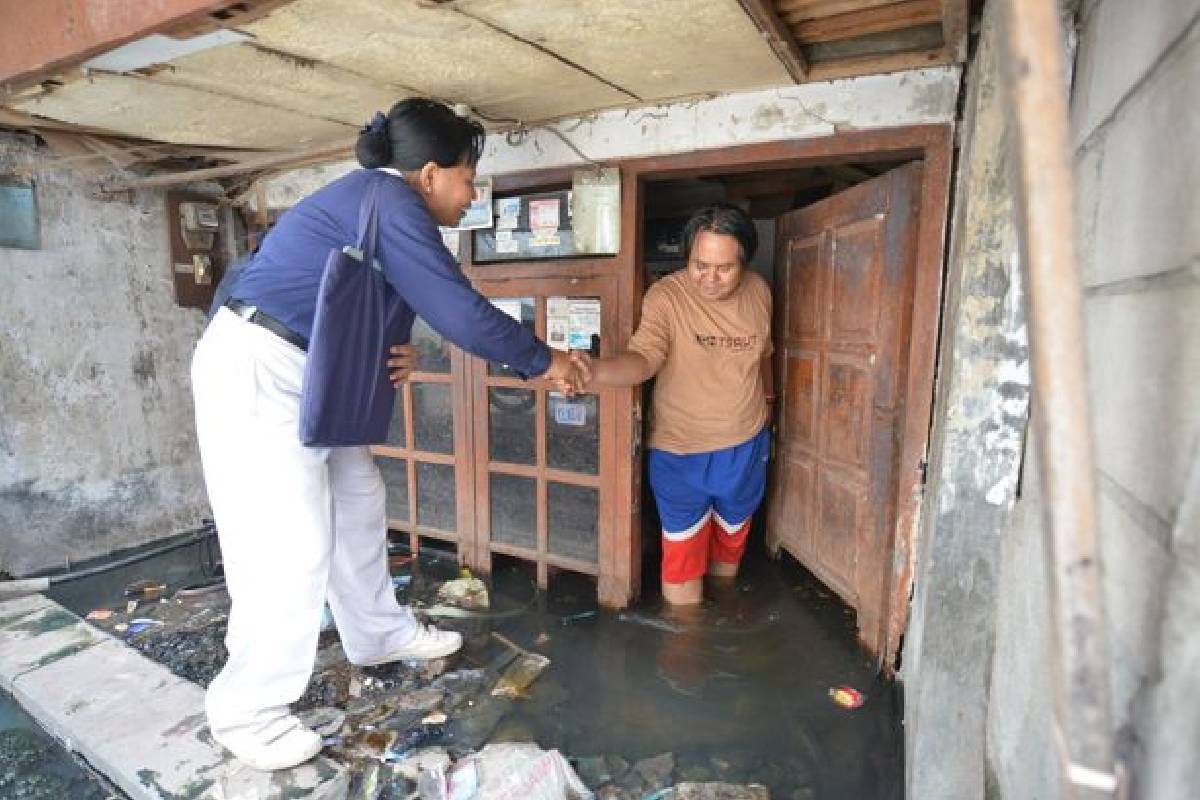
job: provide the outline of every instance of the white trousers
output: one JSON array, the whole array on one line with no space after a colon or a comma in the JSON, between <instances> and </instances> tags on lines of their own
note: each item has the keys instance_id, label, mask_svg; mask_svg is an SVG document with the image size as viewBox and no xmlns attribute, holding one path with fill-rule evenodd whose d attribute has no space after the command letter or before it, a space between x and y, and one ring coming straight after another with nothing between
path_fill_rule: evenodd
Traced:
<instances>
[{"instance_id":1,"label":"white trousers","mask_svg":"<svg viewBox=\"0 0 1200 800\"><path fill-rule=\"evenodd\" d=\"M198 343L192 365L196 423L205 480L218 532L232 605L227 640L229 659L208 690L205 709L214 734L240 731L271 739L287 724L288 704L302 696L313 669L324 601L328 600L347 658L356 663L380 657L408 643L418 630L410 610L396 601L387 566L384 483L367 447L312 448L298 440L299 402L305 353L270 332L221 308Z\"/></svg>"}]
</instances>

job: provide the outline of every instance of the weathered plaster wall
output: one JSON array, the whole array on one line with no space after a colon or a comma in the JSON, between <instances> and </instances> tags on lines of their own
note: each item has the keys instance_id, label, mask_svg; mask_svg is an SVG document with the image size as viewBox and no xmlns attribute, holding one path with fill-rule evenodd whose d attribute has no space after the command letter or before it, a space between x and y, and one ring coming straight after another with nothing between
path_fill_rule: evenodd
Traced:
<instances>
[{"instance_id":1,"label":"weathered plaster wall","mask_svg":"<svg viewBox=\"0 0 1200 800\"><path fill-rule=\"evenodd\" d=\"M1193 685L1200 668L1200 421L1200 208L1195 188L1200 182L1200 115L1194 91L1200 77L1200 0L1178 0L1146 6L1114 0L1099 0L1082 5L1072 99L1080 251L1085 293L1089 379L1097 462L1100 537L1110 650L1111 709L1118 750L1133 769L1132 797L1147 800L1192 799L1200 782L1200 704ZM980 354L965 363L952 352L941 364L937 426L913 628L905 650L909 705L909 796L923 798L1059 798L1058 763L1051 719L1053 654L1050 634L1038 470L1032 442L1015 504L1006 479L996 493L1012 513L990 513L979 473L946 469L945 464L988 464L988 457L961 452L972 440L953 441L962 419L978 415L977 396L953 401L964 372L978 372ZM977 160L1008 160L995 71L986 64L990 26L985 22L984 42L969 77L974 118L964 126L963 177ZM970 223L972 202L996 216L994 230L1012 238L1004 187L986 183L961 188L955 239L974 236ZM956 341L977 328L953 294L973 268L970 252L955 247L950 269L945 337ZM949 515L968 528L947 530L940 522ZM973 447L990 444L979 428ZM1000 284L1016 271L993 271ZM956 627L938 623L954 615Z\"/></svg>"},{"instance_id":2,"label":"weathered plaster wall","mask_svg":"<svg viewBox=\"0 0 1200 800\"><path fill-rule=\"evenodd\" d=\"M174 306L163 194L139 193L132 203L90 200L86 183L69 172L48 167L29 138L0 134L0 174L14 169L33 173L40 207L42 250L0 249L0 570L22 575L154 539L194 525L207 510L194 436L188 372L191 352L205 321L202 314Z\"/></svg>"},{"instance_id":3,"label":"weathered plaster wall","mask_svg":"<svg viewBox=\"0 0 1200 800\"><path fill-rule=\"evenodd\" d=\"M996 4L986 12L980 45L968 70L962 146L957 177L937 389L924 512L919 535L914 598L902 669L906 698L907 796L924 800L969 800L982 797L986 780L985 741L997 594L1006 577L1001 572L1003 532L1015 500L1029 406L1029 350L1013 216L1013 185L1009 118L1000 104L997 62ZM1026 770L1038 763L1039 752L1022 753Z\"/></svg>"},{"instance_id":4,"label":"weathered plaster wall","mask_svg":"<svg viewBox=\"0 0 1200 800\"><path fill-rule=\"evenodd\" d=\"M490 134L479 169L480 175L493 175L583 163L560 136L589 158L599 160L658 155L768 141L826 136L836 131L947 122L955 118L960 73L957 68L945 67L723 95L710 99L610 111L562 121L514 135ZM266 183L268 206L281 209L357 166L351 161L292 171Z\"/></svg>"}]
</instances>

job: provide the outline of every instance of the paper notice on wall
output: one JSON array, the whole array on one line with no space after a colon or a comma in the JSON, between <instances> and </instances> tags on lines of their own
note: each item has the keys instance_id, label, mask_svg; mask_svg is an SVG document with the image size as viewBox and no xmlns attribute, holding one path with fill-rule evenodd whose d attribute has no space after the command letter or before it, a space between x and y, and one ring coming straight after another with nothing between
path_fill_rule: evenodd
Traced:
<instances>
[{"instance_id":1,"label":"paper notice on wall","mask_svg":"<svg viewBox=\"0 0 1200 800\"><path fill-rule=\"evenodd\" d=\"M565 351L569 349L568 341L570 322L570 300L566 297L547 297L547 344L556 349Z\"/></svg>"},{"instance_id":2,"label":"paper notice on wall","mask_svg":"<svg viewBox=\"0 0 1200 800\"><path fill-rule=\"evenodd\" d=\"M531 200L529 204L530 229L536 232L544 230L558 231L560 218L560 200L556 198Z\"/></svg>"},{"instance_id":3,"label":"paper notice on wall","mask_svg":"<svg viewBox=\"0 0 1200 800\"><path fill-rule=\"evenodd\" d=\"M519 323L522 322L522 300L519 298L492 298L491 302L494 307L511 317Z\"/></svg>"},{"instance_id":4,"label":"paper notice on wall","mask_svg":"<svg viewBox=\"0 0 1200 800\"><path fill-rule=\"evenodd\" d=\"M576 403L563 400L552 402L554 420L557 424L570 426L583 427L587 425L587 417L588 405L584 403Z\"/></svg>"},{"instance_id":5,"label":"paper notice on wall","mask_svg":"<svg viewBox=\"0 0 1200 800\"><path fill-rule=\"evenodd\" d=\"M518 228L521 208L521 198L503 198L495 201L496 225L497 230L512 230Z\"/></svg>"},{"instance_id":6,"label":"paper notice on wall","mask_svg":"<svg viewBox=\"0 0 1200 800\"><path fill-rule=\"evenodd\" d=\"M601 329L601 306L599 298L570 298L569 307L568 348L572 350L594 351L594 344L598 343Z\"/></svg>"},{"instance_id":7,"label":"paper notice on wall","mask_svg":"<svg viewBox=\"0 0 1200 800\"><path fill-rule=\"evenodd\" d=\"M557 247L561 245L561 239L557 229L538 229L533 231L529 241L531 247Z\"/></svg>"},{"instance_id":8,"label":"paper notice on wall","mask_svg":"<svg viewBox=\"0 0 1200 800\"><path fill-rule=\"evenodd\" d=\"M497 230L495 241L495 249L497 254L517 254L520 250L520 241L514 238L512 230Z\"/></svg>"}]
</instances>

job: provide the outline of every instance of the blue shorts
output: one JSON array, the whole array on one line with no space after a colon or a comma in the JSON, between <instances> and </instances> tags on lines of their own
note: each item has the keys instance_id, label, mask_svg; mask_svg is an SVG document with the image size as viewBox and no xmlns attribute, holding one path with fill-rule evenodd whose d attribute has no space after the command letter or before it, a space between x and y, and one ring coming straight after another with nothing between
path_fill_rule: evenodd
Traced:
<instances>
[{"instance_id":1,"label":"blue shorts","mask_svg":"<svg viewBox=\"0 0 1200 800\"><path fill-rule=\"evenodd\" d=\"M706 519L712 511L731 526L739 526L751 517L764 498L771 445L771 429L765 428L753 438L739 445L712 452L682 455L651 448L648 456L649 478L664 531L668 536L689 531Z\"/></svg>"}]
</instances>

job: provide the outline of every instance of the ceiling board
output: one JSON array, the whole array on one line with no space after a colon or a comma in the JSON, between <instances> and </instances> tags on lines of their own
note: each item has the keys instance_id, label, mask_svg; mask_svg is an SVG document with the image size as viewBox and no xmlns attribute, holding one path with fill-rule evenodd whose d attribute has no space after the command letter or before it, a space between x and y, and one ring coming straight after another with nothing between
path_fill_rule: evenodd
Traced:
<instances>
[{"instance_id":1,"label":"ceiling board","mask_svg":"<svg viewBox=\"0 0 1200 800\"><path fill-rule=\"evenodd\" d=\"M527 44L445 7L430 7L393 0L297 0L263 19L239 28L268 48L324 63L376 81L412 87L415 91L455 102L465 102L488 117L528 120L548 119L628 103L631 98Z\"/></svg>"},{"instance_id":2,"label":"ceiling board","mask_svg":"<svg viewBox=\"0 0 1200 800\"><path fill-rule=\"evenodd\" d=\"M737 0L608 0L584 4L574 0L459 0L455 7L516 34L584 67L643 99L663 99L699 94L733 91L792 83L791 78Z\"/></svg>"},{"instance_id":3,"label":"ceiling board","mask_svg":"<svg viewBox=\"0 0 1200 800\"><path fill-rule=\"evenodd\" d=\"M182 86L298 112L360 128L376 110L387 108L400 97L412 94L410 90L359 77L330 66L273 52L252 44L233 44L177 58L164 68L154 71L149 80L165 85Z\"/></svg>"},{"instance_id":4,"label":"ceiling board","mask_svg":"<svg viewBox=\"0 0 1200 800\"><path fill-rule=\"evenodd\" d=\"M353 129L343 124L317 119L293 112L184 87L168 86L137 76L95 74L86 79L69 83L39 97L11 102L11 106L27 113L131 136L181 144L197 144L234 147L291 149L344 136Z\"/></svg>"}]
</instances>

